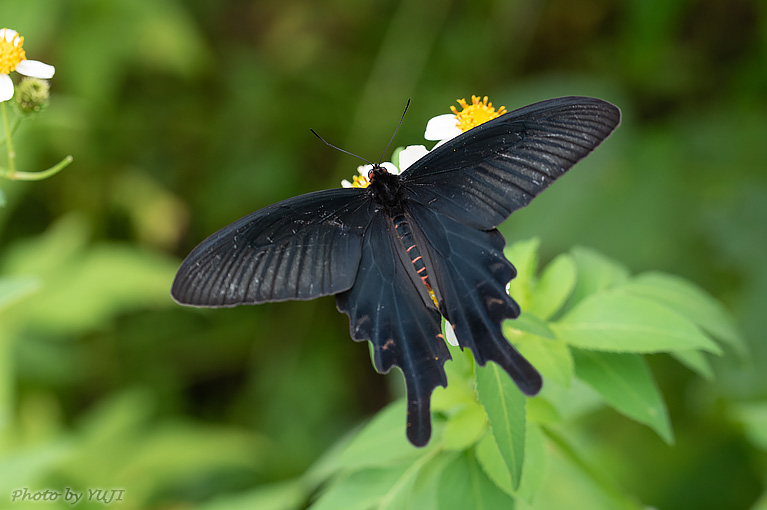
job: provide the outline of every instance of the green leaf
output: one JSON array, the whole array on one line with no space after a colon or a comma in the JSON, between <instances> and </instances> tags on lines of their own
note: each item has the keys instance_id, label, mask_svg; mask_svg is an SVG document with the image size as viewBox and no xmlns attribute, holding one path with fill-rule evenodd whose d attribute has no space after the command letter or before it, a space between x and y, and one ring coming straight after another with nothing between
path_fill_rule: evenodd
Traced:
<instances>
[{"instance_id":1,"label":"green leaf","mask_svg":"<svg viewBox=\"0 0 767 510\"><path fill-rule=\"evenodd\" d=\"M747 348L735 325L734 320L719 301L692 283L677 276L656 272L647 272L639 275L630 281L623 284L617 289L658 301L684 316L715 337L731 346L738 353L743 356L747 355Z\"/></svg>"},{"instance_id":2,"label":"green leaf","mask_svg":"<svg viewBox=\"0 0 767 510\"><path fill-rule=\"evenodd\" d=\"M567 253L558 256L546 267L533 287L529 300L527 311L543 319L548 319L555 315L562 307L575 288L576 280L576 267L573 257Z\"/></svg>"},{"instance_id":3,"label":"green leaf","mask_svg":"<svg viewBox=\"0 0 767 510\"><path fill-rule=\"evenodd\" d=\"M18 277L6 277L0 280L0 311L23 299L39 290L41 286L39 279L35 277L27 277L22 276Z\"/></svg>"},{"instance_id":4,"label":"green leaf","mask_svg":"<svg viewBox=\"0 0 767 510\"><path fill-rule=\"evenodd\" d=\"M764 491L759 498L753 505L750 509L751 510L767 510L767 491Z\"/></svg>"},{"instance_id":5,"label":"green leaf","mask_svg":"<svg viewBox=\"0 0 767 510\"><path fill-rule=\"evenodd\" d=\"M420 468L420 464L414 463L406 463L395 467L370 469L354 472L330 485L320 496L314 504L308 507L312 510L366 510L372 508L389 508L388 501L398 498L401 491L408 492L412 487L412 482Z\"/></svg>"},{"instance_id":6,"label":"green leaf","mask_svg":"<svg viewBox=\"0 0 767 510\"><path fill-rule=\"evenodd\" d=\"M630 275L628 270L620 264L591 249L583 247L574 247L572 253L577 272L577 281L572 293L568 305L568 309L587 297L600 291L605 290L627 281Z\"/></svg>"},{"instance_id":7,"label":"green leaf","mask_svg":"<svg viewBox=\"0 0 767 510\"><path fill-rule=\"evenodd\" d=\"M526 444L526 449L525 464L519 489L516 496L530 503L534 500L542 485L545 475L547 454L545 448L544 436L539 426L531 425L527 427Z\"/></svg>"},{"instance_id":8,"label":"green leaf","mask_svg":"<svg viewBox=\"0 0 767 510\"><path fill-rule=\"evenodd\" d=\"M673 443L673 434L666 406L643 357L635 354L624 354L590 351L573 349L577 377L585 382L598 392L610 406L625 415L652 428L661 438L669 444Z\"/></svg>"},{"instance_id":9,"label":"green leaf","mask_svg":"<svg viewBox=\"0 0 767 510\"><path fill-rule=\"evenodd\" d=\"M40 275L43 279L60 273L62 265L80 256L88 240L88 228L84 217L77 214L70 214L58 220L46 230L44 234L38 237L13 244L8 250L3 260L3 270L9 273L22 274L26 275L31 274Z\"/></svg>"},{"instance_id":10,"label":"green leaf","mask_svg":"<svg viewBox=\"0 0 767 510\"><path fill-rule=\"evenodd\" d=\"M446 466L442 474L439 485L438 501L440 510L499 510L514 510L514 500L507 494L498 488L487 476L479 465L473 453L469 451L459 456Z\"/></svg>"},{"instance_id":11,"label":"green leaf","mask_svg":"<svg viewBox=\"0 0 767 510\"><path fill-rule=\"evenodd\" d=\"M432 461L439 450L433 448L429 451L421 449L422 454L419 458L383 468L373 468L352 472L334 481L330 485L310 508L315 510L344 508L349 510L375 508L379 510L401 510L408 507L411 501L414 489L422 490L422 486L415 483L422 478L422 472L425 467L432 466Z\"/></svg>"},{"instance_id":12,"label":"green leaf","mask_svg":"<svg viewBox=\"0 0 767 510\"><path fill-rule=\"evenodd\" d=\"M504 335L508 338L513 339L518 333L529 333L554 340L556 336L548 326L547 322L530 313L523 312L515 319L511 319L504 321L503 326Z\"/></svg>"},{"instance_id":13,"label":"green leaf","mask_svg":"<svg viewBox=\"0 0 767 510\"><path fill-rule=\"evenodd\" d=\"M504 253L507 258L515 267L517 271L517 276L510 281L509 294L515 299L522 309L527 309L528 307L538 265L538 252L540 244L540 239L533 238L528 240L518 241L505 248Z\"/></svg>"},{"instance_id":14,"label":"green leaf","mask_svg":"<svg viewBox=\"0 0 767 510\"><path fill-rule=\"evenodd\" d=\"M528 399L526 410L528 423L528 427L532 424L553 424L561 421L561 416L558 410L551 401L544 397L543 392L535 397ZM550 384L544 382L544 388L548 391Z\"/></svg>"},{"instance_id":15,"label":"green leaf","mask_svg":"<svg viewBox=\"0 0 767 510\"><path fill-rule=\"evenodd\" d=\"M763 451L767 452L767 401L741 404L735 407L734 414L736 420L742 424L744 428L746 436L753 445Z\"/></svg>"},{"instance_id":16,"label":"green leaf","mask_svg":"<svg viewBox=\"0 0 767 510\"><path fill-rule=\"evenodd\" d=\"M130 310L172 305L169 290L178 262L159 254L122 244L112 243L87 245L87 227L79 216L71 215L55 223L43 236L13 246L5 260L4 269L9 274L39 276L43 287L34 300L27 301L18 311L16 320L27 322L31 327L47 334L61 335L82 333L104 324L117 314Z\"/></svg>"},{"instance_id":17,"label":"green leaf","mask_svg":"<svg viewBox=\"0 0 767 510\"><path fill-rule=\"evenodd\" d=\"M545 461L546 455L543 434L538 426L532 425L527 428L527 437L525 463L522 479L519 490L515 492L512 487L510 474L498 447L492 434L485 435L476 447L476 454L478 462L486 474L498 487L509 495L519 497L531 503L540 487L545 470Z\"/></svg>"},{"instance_id":18,"label":"green leaf","mask_svg":"<svg viewBox=\"0 0 767 510\"><path fill-rule=\"evenodd\" d=\"M61 438L39 443L34 446L23 448L4 449L3 454L0 458L0 489L5 494L10 494L12 490L43 480L50 476L52 466L57 466L68 459L76 449L76 445L72 441Z\"/></svg>"},{"instance_id":19,"label":"green leaf","mask_svg":"<svg viewBox=\"0 0 767 510\"><path fill-rule=\"evenodd\" d=\"M442 447L446 450L463 450L469 447L479 440L487 430L487 416L482 406L474 401L464 407L456 413L449 417L442 434L441 439Z\"/></svg>"},{"instance_id":20,"label":"green leaf","mask_svg":"<svg viewBox=\"0 0 767 510\"><path fill-rule=\"evenodd\" d=\"M502 455L492 434L486 434L479 442L476 446L475 451L477 460L487 476L502 490L512 497L515 494L512 486L511 475Z\"/></svg>"},{"instance_id":21,"label":"green leaf","mask_svg":"<svg viewBox=\"0 0 767 510\"><path fill-rule=\"evenodd\" d=\"M668 354L706 380L714 380L714 373L711 364L706 356L703 352L695 350L688 351L677 351L671 352Z\"/></svg>"},{"instance_id":22,"label":"green leaf","mask_svg":"<svg viewBox=\"0 0 767 510\"><path fill-rule=\"evenodd\" d=\"M420 456L429 448L434 448L433 442L423 449L413 447L407 439L405 433L406 399L399 399L382 410L350 441L348 445L333 461L333 466L324 466L327 470L348 469L358 469L366 467L388 466L409 459L413 459Z\"/></svg>"},{"instance_id":23,"label":"green leaf","mask_svg":"<svg viewBox=\"0 0 767 510\"><path fill-rule=\"evenodd\" d=\"M423 469L435 455L432 453L421 457L409 465L407 469L385 493L375 508L381 510L401 510L410 505L416 482L420 477Z\"/></svg>"},{"instance_id":24,"label":"green leaf","mask_svg":"<svg viewBox=\"0 0 767 510\"><path fill-rule=\"evenodd\" d=\"M692 322L665 306L648 299L623 293L609 292L601 292L585 299L568 312L560 321L550 325L559 337L570 345L587 349L640 353L666 351L701 349L720 354L721 349L696 327Z\"/></svg>"},{"instance_id":25,"label":"green leaf","mask_svg":"<svg viewBox=\"0 0 767 510\"><path fill-rule=\"evenodd\" d=\"M473 358L470 350L465 350L457 345L453 345L448 343L447 346L451 356L451 359L447 361L444 367L449 380L453 377L468 379L473 378L473 366L474 368ZM447 321L443 321L443 336L447 327L451 327Z\"/></svg>"},{"instance_id":26,"label":"green leaf","mask_svg":"<svg viewBox=\"0 0 767 510\"><path fill-rule=\"evenodd\" d=\"M199 510L240 510L246 508L251 508L261 510L297 510L303 508L308 495L306 489L303 484L295 480L288 480L259 486L251 490L233 495L220 496L215 498L211 501L195 507Z\"/></svg>"},{"instance_id":27,"label":"green leaf","mask_svg":"<svg viewBox=\"0 0 767 510\"><path fill-rule=\"evenodd\" d=\"M495 363L491 362L482 367L476 367L476 386L480 402L484 407L490 423L490 427L512 477L512 484L515 491L519 486L522 474L525 452L525 436L526 418L525 411L526 397L521 393L507 373Z\"/></svg>"},{"instance_id":28,"label":"green leaf","mask_svg":"<svg viewBox=\"0 0 767 510\"><path fill-rule=\"evenodd\" d=\"M574 422L582 417L604 408L604 399L592 388L577 377L573 377L570 387L566 388L553 381L545 381L542 391L535 397L529 400L527 410L529 422L535 419L535 423L547 424L554 424Z\"/></svg>"},{"instance_id":29,"label":"green leaf","mask_svg":"<svg viewBox=\"0 0 767 510\"><path fill-rule=\"evenodd\" d=\"M131 500L144 509L149 506L148 498L162 487L167 487L187 478L230 470L255 470L264 456L264 440L249 432L191 422L171 421L156 422L154 410L157 406L152 393L144 390L134 390L122 393L102 403L82 421L76 439L76 446L66 460L57 464L57 468L75 485L92 483L96 486L116 487L123 483L130 483ZM104 456L107 449L113 454Z\"/></svg>"},{"instance_id":30,"label":"green leaf","mask_svg":"<svg viewBox=\"0 0 767 510\"><path fill-rule=\"evenodd\" d=\"M176 267L175 262L151 253L120 245L101 245L90 249L71 263L62 268L62 273L47 280L45 290L34 301L34 306L27 307L30 314L29 320L48 330L59 332L87 330L105 322L119 312L159 305L168 306L172 304L168 292Z\"/></svg>"},{"instance_id":31,"label":"green leaf","mask_svg":"<svg viewBox=\"0 0 767 510\"><path fill-rule=\"evenodd\" d=\"M556 488L556 490L542 490L537 493L534 506L525 508L533 508L537 510L555 510L572 508L594 510L641 510L646 508L638 503L607 474L606 470L598 460L587 454L580 451L570 444L569 439L547 427L544 429L547 457L543 486Z\"/></svg>"},{"instance_id":32,"label":"green leaf","mask_svg":"<svg viewBox=\"0 0 767 510\"><path fill-rule=\"evenodd\" d=\"M544 338L528 334L522 334L512 338L514 344L522 355L542 374L545 380L553 380L568 388L573 375L573 363L569 347L566 343L560 340Z\"/></svg>"},{"instance_id":33,"label":"green leaf","mask_svg":"<svg viewBox=\"0 0 767 510\"><path fill-rule=\"evenodd\" d=\"M360 431L354 431L353 433L345 435L327 449L304 473L301 478L302 483L311 490L327 482L327 480L339 471L339 458L346 450L351 441L355 439Z\"/></svg>"},{"instance_id":34,"label":"green leaf","mask_svg":"<svg viewBox=\"0 0 767 510\"><path fill-rule=\"evenodd\" d=\"M403 506L403 510L440 510L439 503L439 487L442 475L446 467L451 464L454 460L460 456L454 452L446 452L435 456L423 465L413 485L410 499L407 504Z\"/></svg>"}]
</instances>

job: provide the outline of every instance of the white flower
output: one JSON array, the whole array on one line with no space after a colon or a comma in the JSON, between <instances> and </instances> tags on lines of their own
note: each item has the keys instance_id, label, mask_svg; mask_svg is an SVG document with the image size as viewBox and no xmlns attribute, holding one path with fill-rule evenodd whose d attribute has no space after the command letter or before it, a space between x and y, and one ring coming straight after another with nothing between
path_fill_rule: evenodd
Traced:
<instances>
[{"instance_id":1,"label":"white flower","mask_svg":"<svg viewBox=\"0 0 767 510\"><path fill-rule=\"evenodd\" d=\"M444 142L462 133L461 128L458 128L458 121L455 114L443 114L432 118L427 123L426 130L424 136L425 140Z\"/></svg>"},{"instance_id":2,"label":"white flower","mask_svg":"<svg viewBox=\"0 0 767 510\"><path fill-rule=\"evenodd\" d=\"M14 93L14 85L8 73L15 71L26 76L43 79L48 79L52 78L55 72L55 68L42 62L26 59L25 53L23 49L23 44L24 38L15 31L6 27L0 30L0 102L6 101L12 98Z\"/></svg>"},{"instance_id":3,"label":"white flower","mask_svg":"<svg viewBox=\"0 0 767 510\"><path fill-rule=\"evenodd\" d=\"M399 160L400 172L404 172L409 167L418 160L423 157L429 152L424 145L414 145L406 147L399 152Z\"/></svg>"},{"instance_id":4,"label":"white flower","mask_svg":"<svg viewBox=\"0 0 767 510\"><path fill-rule=\"evenodd\" d=\"M438 141L435 147L440 145L460 134L490 120L506 113L506 109L502 105L497 111L486 96L482 98L472 95L472 103L468 104L464 99L456 100L463 109L459 112L455 106L451 106L452 114L445 114L434 117L428 121L424 136L425 140Z\"/></svg>"}]
</instances>

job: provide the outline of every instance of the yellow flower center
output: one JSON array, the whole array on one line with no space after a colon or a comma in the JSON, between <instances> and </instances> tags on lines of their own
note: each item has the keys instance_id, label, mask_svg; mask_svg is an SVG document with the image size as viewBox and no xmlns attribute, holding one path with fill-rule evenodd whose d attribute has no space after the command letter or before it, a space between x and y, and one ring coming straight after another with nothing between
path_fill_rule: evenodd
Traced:
<instances>
[{"instance_id":1,"label":"yellow flower center","mask_svg":"<svg viewBox=\"0 0 767 510\"><path fill-rule=\"evenodd\" d=\"M352 183L352 187L357 188L364 188L368 187L370 183L367 177L360 175L355 175L353 178Z\"/></svg>"},{"instance_id":2,"label":"yellow flower center","mask_svg":"<svg viewBox=\"0 0 767 510\"><path fill-rule=\"evenodd\" d=\"M0 29L0 74L8 74L16 69L17 65L22 61L26 59L25 53L23 49L23 43L24 37L17 35L9 43L6 39L6 28Z\"/></svg>"},{"instance_id":3,"label":"yellow flower center","mask_svg":"<svg viewBox=\"0 0 767 510\"><path fill-rule=\"evenodd\" d=\"M479 96L472 95L472 104L470 105L463 99L456 100L463 109L459 112L455 106L451 106L451 110L456 116L456 126L463 132L467 131L483 123L507 113L506 109L503 105L496 111L491 102L488 102L488 97L486 96L480 100Z\"/></svg>"}]
</instances>

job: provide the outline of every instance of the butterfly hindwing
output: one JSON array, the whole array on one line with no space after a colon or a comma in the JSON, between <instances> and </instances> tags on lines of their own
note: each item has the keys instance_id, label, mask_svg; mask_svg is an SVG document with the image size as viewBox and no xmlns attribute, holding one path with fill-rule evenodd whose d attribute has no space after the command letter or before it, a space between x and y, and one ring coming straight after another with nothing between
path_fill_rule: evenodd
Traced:
<instances>
[{"instance_id":1,"label":"butterfly hindwing","mask_svg":"<svg viewBox=\"0 0 767 510\"><path fill-rule=\"evenodd\" d=\"M440 311L451 324L460 345L471 349L478 364L483 365L488 361L494 361L508 372L522 392L528 395L534 395L541 389L542 381L538 371L507 341L502 332L503 320L516 318L520 312L519 307L506 291L506 285L516 274L514 267L505 257L503 251L505 240L498 230L482 231L458 222L415 202L410 202L409 206L421 245L421 252L428 251L431 264L430 281L440 305Z\"/></svg>"},{"instance_id":2,"label":"butterfly hindwing","mask_svg":"<svg viewBox=\"0 0 767 510\"><path fill-rule=\"evenodd\" d=\"M304 300L345 291L353 285L362 250L363 235L373 214L374 206L361 189L336 189L302 195L272 205L251 214L216 232L194 249L182 264L173 283L171 294L179 303L196 306L217 307L297 299Z\"/></svg>"},{"instance_id":3,"label":"butterfly hindwing","mask_svg":"<svg viewBox=\"0 0 767 510\"><path fill-rule=\"evenodd\" d=\"M430 396L436 386L446 386L447 382L443 364L450 356L441 333L441 316L431 302L425 287L416 275L406 251L396 237L391 218L385 215L376 215L367 231L362 248L362 256L353 287L337 296L338 309L349 316L351 335L357 341L370 340L373 346L375 367L379 372L386 373L394 366L400 366L405 377L408 402L407 436L414 445L422 446L427 443L431 433L430 410Z\"/></svg>"},{"instance_id":4,"label":"butterfly hindwing","mask_svg":"<svg viewBox=\"0 0 767 510\"><path fill-rule=\"evenodd\" d=\"M422 204L427 204L433 210L466 224L481 229L495 228L515 210L525 206L539 193L600 144L620 124L620 110L612 104L595 98L581 97L563 97L530 105L503 115L470 130L436 148L415 163L402 174L402 181Z\"/></svg>"}]
</instances>

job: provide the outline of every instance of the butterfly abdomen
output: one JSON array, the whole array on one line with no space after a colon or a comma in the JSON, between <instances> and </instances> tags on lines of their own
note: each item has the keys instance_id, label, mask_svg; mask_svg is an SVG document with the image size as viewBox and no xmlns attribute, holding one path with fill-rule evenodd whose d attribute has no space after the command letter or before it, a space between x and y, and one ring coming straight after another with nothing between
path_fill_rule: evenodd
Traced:
<instances>
[{"instance_id":1,"label":"butterfly abdomen","mask_svg":"<svg viewBox=\"0 0 767 510\"><path fill-rule=\"evenodd\" d=\"M398 239L407 252L414 269L423 284L430 290L432 289L429 279L429 277L425 262L415 241L411 228L403 212L399 212L392 219L396 234Z\"/></svg>"}]
</instances>

